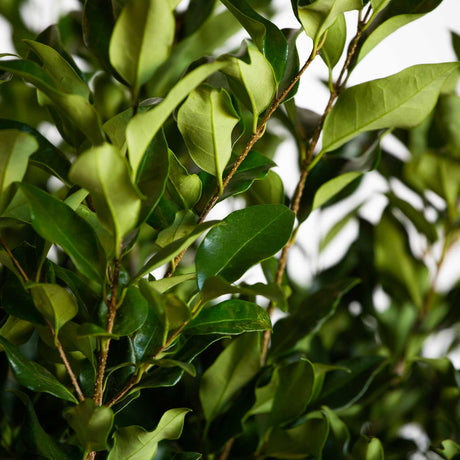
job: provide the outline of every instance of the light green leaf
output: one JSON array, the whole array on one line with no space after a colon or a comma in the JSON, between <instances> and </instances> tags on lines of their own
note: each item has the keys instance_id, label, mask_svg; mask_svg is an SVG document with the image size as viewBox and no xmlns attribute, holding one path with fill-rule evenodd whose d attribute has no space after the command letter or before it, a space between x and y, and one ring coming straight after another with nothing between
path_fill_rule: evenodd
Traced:
<instances>
[{"instance_id":1,"label":"light green leaf","mask_svg":"<svg viewBox=\"0 0 460 460\"><path fill-rule=\"evenodd\" d=\"M196 273L191 273L189 274L179 275L148 282L156 291L160 293L164 293L173 288L187 281L191 281L196 280Z\"/></svg>"},{"instance_id":2,"label":"light green leaf","mask_svg":"<svg viewBox=\"0 0 460 460\"><path fill-rule=\"evenodd\" d=\"M281 249L290 237L295 216L293 212L283 205L257 205L233 212L223 220L223 223L209 232L198 249L196 257L196 263L198 284L201 289L206 278L219 275L230 282L237 280L253 265L273 255Z\"/></svg>"},{"instance_id":3,"label":"light green leaf","mask_svg":"<svg viewBox=\"0 0 460 460\"><path fill-rule=\"evenodd\" d=\"M232 341L222 353L218 357L211 367L206 370L201 379L200 390L199 394L205 418L208 424L218 415L222 412L227 404L237 393L246 384L256 375L260 368L260 359L259 338L257 333L246 334Z\"/></svg>"},{"instance_id":4,"label":"light green leaf","mask_svg":"<svg viewBox=\"0 0 460 460\"><path fill-rule=\"evenodd\" d=\"M373 14L375 14L382 10L389 4L391 0L370 0L371 6L372 6Z\"/></svg>"},{"instance_id":5,"label":"light green leaf","mask_svg":"<svg viewBox=\"0 0 460 460\"><path fill-rule=\"evenodd\" d=\"M47 369L25 357L17 347L13 345L4 338L0 336L0 344L4 349L9 362L17 382L33 391L40 392L45 392L64 400L76 403L77 401L70 391L57 380L55 376L50 373Z\"/></svg>"},{"instance_id":6,"label":"light green leaf","mask_svg":"<svg viewBox=\"0 0 460 460\"><path fill-rule=\"evenodd\" d=\"M178 127L183 137L191 157L196 164L203 170L217 177L218 182L222 190L222 173L231 156L232 146L232 132L239 120L238 116L232 105L230 97L224 89L218 90L207 85L202 85L190 94L179 110L177 118Z\"/></svg>"},{"instance_id":7,"label":"light green leaf","mask_svg":"<svg viewBox=\"0 0 460 460\"><path fill-rule=\"evenodd\" d=\"M199 201L202 193L202 183L197 174L189 174L186 168L179 161L172 151L169 151L170 165L170 169L169 180L167 184L168 190L172 197L186 209L192 209L195 204Z\"/></svg>"},{"instance_id":8,"label":"light green leaf","mask_svg":"<svg viewBox=\"0 0 460 460\"><path fill-rule=\"evenodd\" d=\"M88 86L80 77L75 70L65 58L57 51L53 48L37 41L29 40L23 40L41 60L43 69L52 79L56 88L60 91L67 94L73 94L78 95L88 100L90 95L90 91Z\"/></svg>"},{"instance_id":9,"label":"light green leaf","mask_svg":"<svg viewBox=\"0 0 460 460\"><path fill-rule=\"evenodd\" d=\"M74 297L64 288L56 284L37 283L32 285L30 289L33 300L36 307L53 327L56 338L57 337L59 329L67 322L74 318L78 312L78 306Z\"/></svg>"},{"instance_id":10,"label":"light green leaf","mask_svg":"<svg viewBox=\"0 0 460 460\"><path fill-rule=\"evenodd\" d=\"M131 426L118 429L113 436L114 440L114 444L108 455L108 460L152 460L157 450L158 444L161 440L168 439L170 440L179 438L182 432L185 415L191 410L184 408L179 408L175 409L171 409L164 413L159 423L154 431L148 433L144 428L137 426Z\"/></svg>"},{"instance_id":11,"label":"light green leaf","mask_svg":"<svg viewBox=\"0 0 460 460\"><path fill-rule=\"evenodd\" d=\"M104 141L104 136L98 114L92 105L83 97L79 95L63 93L56 88L52 79L47 73L32 61L13 60L11 61L0 61L0 70L8 71L23 78L44 93L47 97L59 110L72 123L86 136L93 145L98 145Z\"/></svg>"},{"instance_id":12,"label":"light green leaf","mask_svg":"<svg viewBox=\"0 0 460 460\"><path fill-rule=\"evenodd\" d=\"M137 93L138 89L152 76L155 71L168 57L175 33L175 18L169 2L162 0L132 0L126 4L116 22L109 45L109 56L112 65L132 88Z\"/></svg>"},{"instance_id":13,"label":"light green leaf","mask_svg":"<svg viewBox=\"0 0 460 460\"><path fill-rule=\"evenodd\" d=\"M248 43L247 50L249 61L233 56L224 56L221 61L228 63L222 71L230 77L240 83L245 90L239 92L238 88L233 88L239 98L253 111L253 132L256 132L258 117L270 104L274 96L276 89L276 82L272 68L264 56L254 46Z\"/></svg>"},{"instance_id":14,"label":"light green leaf","mask_svg":"<svg viewBox=\"0 0 460 460\"><path fill-rule=\"evenodd\" d=\"M369 438L363 435L361 435L359 439L353 448L352 453L353 459L360 460L385 460L384 451L381 443L379 439L374 437L373 438Z\"/></svg>"},{"instance_id":15,"label":"light green leaf","mask_svg":"<svg viewBox=\"0 0 460 460\"><path fill-rule=\"evenodd\" d=\"M173 242L161 249L147 261L147 262L135 276L133 282L147 273L171 261L176 256L191 245L202 233L219 223L218 221L209 221L199 225L189 234L187 236Z\"/></svg>"},{"instance_id":16,"label":"light green leaf","mask_svg":"<svg viewBox=\"0 0 460 460\"><path fill-rule=\"evenodd\" d=\"M254 303L236 299L232 299L220 303L220 304L203 309L186 327L185 332L193 335L214 334L240 334L246 332L262 331L271 329L271 320L265 309Z\"/></svg>"},{"instance_id":17,"label":"light green leaf","mask_svg":"<svg viewBox=\"0 0 460 460\"><path fill-rule=\"evenodd\" d=\"M38 143L34 137L28 133L13 129L0 130L0 214L4 211L12 199L14 194L13 183L22 180L26 171L30 157L38 147Z\"/></svg>"},{"instance_id":18,"label":"light green leaf","mask_svg":"<svg viewBox=\"0 0 460 460\"><path fill-rule=\"evenodd\" d=\"M136 174L140 163L145 151L153 138L176 107L185 99L188 94L196 88L199 84L213 73L224 67L226 63L217 61L213 63L203 65L195 69L184 77L170 90L168 94L162 102L149 111L144 113L139 113L129 122L126 133L129 153L129 160L134 174Z\"/></svg>"},{"instance_id":19,"label":"light green leaf","mask_svg":"<svg viewBox=\"0 0 460 460\"><path fill-rule=\"evenodd\" d=\"M77 269L87 278L102 281L105 276L106 260L104 252L92 227L69 206L56 198L33 186L24 183L20 186L28 201L31 211L31 218L33 227L38 234L51 243L58 244L69 256Z\"/></svg>"},{"instance_id":20,"label":"light green leaf","mask_svg":"<svg viewBox=\"0 0 460 460\"><path fill-rule=\"evenodd\" d=\"M451 74L459 68L460 63L443 63L441 64L423 64L410 67L394 75L364 83L345 90L339 97L336 104L327 117L324 126L322 151L326 152L336 149L357 135L362 132L392 127L409 128L421 123L434 107L444 82Z\"/></svg>"},{"instance_id":21,"label":"light green leaf","mask_svg":"<svg viewBox=\"0 0 460 460\"><path fill-rule=\"evenodd\" d=\"M315 194L312 207L312 211L320 207L346 187L346 186L364 173L356 171L352 171L347 173L346 173L332 179L322 185Z\"/></svg>"},{"instance_id":22,"label":"light green leaf","mask_svg":"<svg viewBox=\"0 0 460 460\"><path fill-rule=\"evenodd\" d=\"M317 0L305 5L299 6L297 11L299 19L307 36L311 37L315 47L318 45L324 34L334 23L339 15L347 11L354 10L360 10L362 7L362 0Z\"/></svg>"},{"instance_id":23,"label":"light green leaf","mask_svg":"<svg viewBox=\"0 0 460 460\"><path fill-rule=\"evenodd\" d=\"M189 210L182 210L177 212L175 216L174 221L172 225L160 231L154 243L161 248L163 248L177 240L185 237L188 235L197 227L195 214Z\"/></svg>"},{"instance_id":24,"label":"light green leaf","mask_svg":"<svg viewBox=\"0 0 460 460\"><path fill-rule=\"evenodd\" d=\"M117 257L119 256L119 243L126 234L136 226L141 206L141 200L131 180L126 161L115 147L106 143L100 146L88 150L80 156L71 168L69 176L71 180L88 190L93 198L98 215L106 227L110 229L115 238L115 249Z\"/></svg>"},{"instance_id":25,"label":"light green leaf","mask_svg":"<svg viewBox=\"0 0 460 460\"><path fill-rule=\"evenodd\" d=\"M114 419L114 414L110 408L103 406L97 406L92 398L86 400L67 410L64 415L69 424L75 432L80 445L85 449L85 455L91 451L99 451L107 449L107 439L112 427Z\"/></svg>"},{"instance_id":26,"label":"light green leaf","mask_svg":"<svg viewBox=\"0 0 460 460\"><path fill-rule=\"evenodd\" d=\"M332 70L338 62L343 52L345 45L347 32L344 14L340 14L329 30L326 39L321 49L321 56L331 72Z\"/></svg>"}]
</instances>

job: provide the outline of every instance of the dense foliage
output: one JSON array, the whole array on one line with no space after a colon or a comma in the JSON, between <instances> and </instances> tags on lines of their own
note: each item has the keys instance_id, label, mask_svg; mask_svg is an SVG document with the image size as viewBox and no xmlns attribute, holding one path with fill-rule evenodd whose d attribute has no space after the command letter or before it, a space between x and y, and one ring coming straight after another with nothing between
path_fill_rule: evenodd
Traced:
<instances>
[{"instance_id":1,"label":"dense foliage","mask_svg":"<svg viewBox=\"0 0 460 460\"><path fill-rule=\"evenodd\" d=\"M37 36L29 30L20 13L21 0L0 2L0 12L12 26L16 55L3 55L0 64L0 326L0 458L22 459L228 459L308 458L370 460L409 458L417 452L429 458L460 459L460 376L447 357L426 358L426 342L439 332L451 334L450 349L458 347L460 284L443 293L436 288L441 267L460 234L460 97L455 93L460 67L458 62L417 65L392 76L350 87L346 84L353 69L388 34L435 9L442 0L292 0L292 13L298 19L299 29L280 30L270 19L274 12L269 0L192 0L185 5L178 0L81 0L81 10L69 13ZM313 278L299 276L310 262L284 270L300 224L333 208L340 213L321 241L320 252L332 247L350 222L357 224L357 236L337 263L317 269ZM315 58L329 68L329 101L321 115L295 105L299 79ZM285 193L274 159L282 137L294 138L298 156L298 185L293 195ZM371 197L353 201L367 173L387 184L382 196L386 204L380 218L371 221L362 210ZM408 152L404 159L380 146L383 136L393 136ZM310 37L309 59L301 64L295 42L301 33ZM257 264L264 279L252 284L244 275ZM345 13L354 10L356 18L348 45ZM228 213L221 221L206 218L215 205ZM53 127L61 135L59 145L45 138ZM242 30L247 36L238 51L231 48ZM388 305L377 309L376 298L384 292ZM460 38L453 33L453 46L459 53ZM272 326L272 315L283 316Z\"/></svg>"}]
</instances>

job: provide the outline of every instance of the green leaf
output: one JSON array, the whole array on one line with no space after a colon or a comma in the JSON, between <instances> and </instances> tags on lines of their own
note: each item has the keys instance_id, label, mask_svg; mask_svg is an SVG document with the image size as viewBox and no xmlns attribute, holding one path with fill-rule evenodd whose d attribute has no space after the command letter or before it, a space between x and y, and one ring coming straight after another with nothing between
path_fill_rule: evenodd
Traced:
<instances>
[{"instance_id":1,"label":"green leaf","mask_svg":"<svg viewBox=\"0 0 460 460\"><path fill-rule=\"evenodd\" d=\"M78 306L73 295L68 292L65 288L56 284L34 283L30 289L32 297L36 307L53 327L56 338L60 328L67 322L76 316L78 312Z\"/></svg>"},{"instance_id":2,"label":"green leaf","mask_svg":"<svg viewBox=\"0 0 460 460\"><path fill-rule=\"evenodd\" d=\"M326 39L321 49L321 56L331 72L332 70L339 61L344 49L346 40L346 23L344 15L340 14L337 18L333 25L329 28Z\"/></svg>"},{"instance_id":3,"label":"green leaf","mask_svg":"<svg viewBox=\"0 0 460 460\"><path fill-rule=\"evenodd\" d=\"M171 261L185 249L189 247L202 233L218 224L218 221L208 221L210 222L205 222L196 226L194 230L185 237L178 239L161 249L148 260L147 262L135 276L132 281L133 282L147 273L152 271L161 266Z\"/></svg>"},{"instance_id":4,"label":"green leaf","mask_svg":"<svg viewBox=\"0 0 460 460\"><path fill-rule=\"evenodd\" d=\"M143 428L138 426L132 426L120 428L114 433L114 446L109 450L108 460L151 460L155 455L159 442L165 439L173 440L179 438L182 432L185 416L191 409L178 408L176 409L171 409L164 413L159 423L154 431L148 432Z\"/></svg>"},{"instance_id":5,"label":"green leaf","mask_svg":"<svg viewBox=\"0 0 460 460\"><path fill-rule=\"evenodd\" d=\"M376 19L377 28L371 23L371 31L360 48L356 62L357 63L362 59L378 44L395 31L411 22L420 18L438 6L442 0L438 0L422 1L412 0L397 2L386 0L375 0L371 2L373 9L373 15L382 10L389 4L388 8L379 15Z\"/></svg>"},{"instance_id":6,"label":"green leaf","mask_svg":"<svg viewBox=\"0 0 460 460\"><path fill-rule=\"evenodd\" d=\"M35 329L32 323L21 319L14 316L9 315L6 320L0 328L0 335L14 345L18 346L23 344L28 341L31 335ZM4 350L0 345L0 352Z\"/></svg>"},{"instance_id":7,"label":"green leaf","mask_svg":"<svg viewBox=\"0 0 460 460\"><path fill-rule=\"evenodd\" d=\"M229 95L224 89L218 90L206 85L201 85L190 94L179 110L177 117L178 127L183 137L190 155L195 163L203 170L217 177L218 182L222 191L222 173L231 156L232 146L232 132L239 120L238 116L234 109Z\"/></svg>"},{"instance_id":8,"label":"green leaf","mask_svg":"<svg viewBox=\"0 0 460 460\"><path fill-rule=\"evenodd\" d=\"M104 252L94 231L90 225L66 204L34 186L23 183L19 186L27 198L31 211L32 224L36 232L46 240L52 243L57 244L68 254L78 271L88 278L102 281L105 276L106 261Z\"/></svg>"},{"instance_id":9,"label":"green leaf","mask_svg":"<svg viewBox=\"0 0 460 460\"><path fill-rule=\"evenodd\" d=\"M201 379L199 395L205 417L208 424L218 415L225 411L226 406L242 387L245 385L256 375L260 368L260 359L259 338L257 333L246 334L233 340L210 367L205 371Z\"/></svg>"},{"instance_id":10,"label":"green leaf","mask_svg":"<svg viewBox=\"0 0 460 460\"><path fill-rule=\"evenodd\" d=\"M139 113L129 122L126 133L129 153L129 160L134 174L136 175L143 155L151 141L172 112L186 97L192 91L203 81L213 73L223 68L227 64L217 61L212 63L203 65L195 69L184 77L170 90L168 94L162 102L149 111L144 113Z\"/></svg>"},{"instance_id":11,"label":"green leaf","mask_svg":"<svg viewBox=\"0 0 460 460\"><path fill-rule=\"evenodd\" d=\"M280 319L274 326L274 332L272 338L271 352L275 355L285 352L295 345L302 338L314 334L319 330L326 320L333 315L342 297L360 281L354 279L346 279L327 286L309 295L290 316Z\"/></svg>"},{"instance_id":12,"label":"green leaf","mask_svg":"<svg viewBox=\"0 0 460 460\"><path fill-rule=\"evenodd\" d=\"M110 144L106 144L90 149L81 155L73 165L68 176L76 183L88 190L93 198L98 215L106 227L110 229L115 239L115 253L118 258L120 249L119 244L122 238L136 226L141 208L141 199L131 180L127 163L118 150Z\"/></svg>"},{"instance_id":13,"label":"green leaf","mask_svg":"<svg viewBox=\"0 0 460 460\"><path fill-rule=\"evenodd\" d=\"M76 399L68 389L64 386L46 369L42 366L30 360L23 355L20 350L5 339L0 336L0 343L3 347L17 382L33 391L40 392L45 392L64 400L77 403Z\"/></svg>"},{"instance_id":14,"label":"green leaf","mask_svg":"<svg viewBox=\"0 0 460 460\"><path fill-rule=\"evenodd\" d=\"M185 332L195 335L210 334L225 334L232 335L247 332L270 330L271 326L270 318L266 311L254 303L241 300L234 299L221 302L220 304L203 309L186 327Z\"/></svg>"},{"instance_id":15,"label":"green leaf","mask_svg":"<svg viewBox=\"0 0 460 460\"><path fill-rule=\"evenodd\" d=\"M172 197L186 209L192 209L199 200L202 193L202 184L200 179L197 174L189 174L186 168L179 161L172 151L169 151L170 165L170 170L169 179L167 185L168 190Z\"/></svg>"},{"instance_id":16,"label":"green leaf","mask_svg":"<svg viewBox=\"0 0 460 460\"><path fill-rule=\"evenodd\" d=\"M196 257L196 263L198 284L201 289L206 278L219 275L230 282L237 280L253 265L275 254L286 244L290 237L295 216L293 212L283 205L259 205L236 211L227 216L220 225L209 232L198 249Z\"/></svg>"},{"instance_id":17,"label":"green leaf","mask_svg":"<svg viewBox=\"0 0 460 460\"><path fill-rule=\"evenodd\" d=\"M33 51L39 58L42 63L42 68L52 79L56 89L64 93L78 95L88 100L90 95L90 91L86 83L80 77L70 63L57 51L53 48L37 41L29 40L23 40Z\"/></svg>"},{"instance_id":18,"label":"green leaf","mask_svg":"<svg viewBox=\"0 0 460 460\"><path fill-rule=\"evenodd\" d=\"M51 77L35 63L31 61L11 60L13 61L0 61L0 70L5 70L23 78L28 82L31 83L46 95L65 117L79 129L89 140L94 145L101 144L104 140L104 136L99 117L93 106L89 103L87 99L79 95L63 93L56 88Z\"/></svg>"},{"instance_id":19,"label":"green leaf","mask_svg":"<svg viewBox=\"0 0 460 460\"><path fill-rule=\"evenodd\" d=\"M145 220L158 203L165 190L169 174L169 158L168 147L163 132L159 132L153 139L149 145L143 157L137 173L136 183L145 198L142 202L141 215L141 220Z\"/></svg>"},{"instance_id":20,"label":"green leaf","mask_svg":"<svg viewBox=\"0 0 460 460\"><path fill-rule=\"evenodd\" d=\"M246 0L222 0L222 3L231 11L241 24L247 31L260 51L270 63L273 69L277 82L280 82L283 77L285 70L288 51L288 47L286 39L282 32L271 22L256 12L249 4Z\"/></svg>"},{"instance_id":21,"label":"green leaf","mask_svg":"<svg viewBox=\"0 0 460 460\"><path fill-rule=\"evenodd\" d=\"M325 121L323 133L323 144L322 151L326 152L336 149L362 132L392 127L410 128L422 122L434 107L444 82L448 76L459 68L460 63L445 63L441 64L423 64L410 67L394 75L364 83L347 89L341 94Z\"/></svg>"},{"instance_id":22,"label":"green leaf","mask_svg":"<svg viewBox=\"0 0 460 460\"><path fill-rule=\"evenodd\" d=\"M436 452L444 458L448 460L453 460L457 458L460 453L460 445L449 439L447 439L441 442L441 444L442 448L438 449L434 449Z\"/></svg>"},{"instance_id":23,"label":"green leaf","mask_svg":"<svg viewBox=\"0 0 460 460\"><path fill-rule=\"evenodd\" d=\"M0 213L3 213L13 197L15 191L13 186L14 182L23 180L29 162L29 158L39 146L35 138L31 135L27 133L12 129L0 130Z\"/></svg>"},{"instance_id":24,"label":"green leaf","mask_svg":"<svg viewBox=\"0 0 460 460\"><path fill-rule=\"evenodd\" d=\"M315 458L320 459L327 439L329 434L329 424L327 418L320 412L314 412L307 415L305 422L293 428L283 430L277 427L271 434L265 450L265 454L272 458L279 458L283 459L292 458Z\"/></svg>"},{"instance_id":25,"label":"green leaf","mask_svg":"<svg viewBox=\"0 0 460 460\"><path fill-rule=\"evenodd\" d=\"M35 138L38 143L38 150L29 157L29 162L34 164L60 179L66 183L68 182L67 177L70 166L70 163L61 151L59 150L36 130L28 125L17 121L2 119L0 117L0 130L6 130L13 129L28 133L35 137Z\"/></svg>"},{"instance_id":26,"label":"green leaf","mask_svg":"<svg viewBox=\"0 0 460 460\"><path fill-rule=\"evenodd\" d=\"M144 297L143 297L138 288L132 286L128 288L122 305L118 308L113 329L113 333L120 336L129 336L141 328L147 319L148 313L148 303Z\"/></svg>"},{"instance_id":27,"label":"green leaf","mask_svg":"<svg viewBox=\"0 0 460 460\"><path fill-rule=\"evenodd\" d=\"M185 237L191 233L197 227L195 214L189 210L182 210L177 212L175 216L174 221L172 225L160 231L155 242L158 247L163 248L177 240Z\"/></svg>"},{"instance_id":28,"label":"green leaf","mask_svg":"<svg viewBox=\"0 0 460 460\"><path fill-rule=\"evenodd\" d=\"M458 60L460 60L460 35L452 31L451 32L452 46L453 46L455 54L456 54Z\"/></svg>"},{"instance_id":29,"label":"green leaf","mask_svg":"<svg viewBox=\"0 0 460 460\"><path fill-rule=\"evenodd\" d=\"M161 0L132 0L126 4L116 22L109 45L109 53L111 64L123 78L134 90L136 94L141 86L152 76L155 71L168 57L175 33L175 21L172 9L167 1Z\"/></svg>"},{"instance_id":30,"label":"green leaf","mask_svg":"<svg viewBox=\"0 0 460 460\"><path fill-rule=\"evenodd\" d=\"M274 398L269 420L270 426L277 426L285 422L293 421L302 414L305 410L312 397L315 375L313 366L308 360L301 360L286 365L275 370L278 375L278 386Z\"/></svg>"},{"instance_id":31,"label":"green leaf","mask_svg":"<svg viewBox=\"0 0 460 460\"><path fill-rule=\"evenodd\" d=\"M258 116L269 106L275 94L276 88L276 81L271 66L262 54L251 44L247 42L247 48L248 58L241 58L229 55L222 58L222 62L228 64L221 70L234 80L240 83L244 89L241 92L234 84L232 89L236 92L238 97L252 110L253 116L253 133L257 128Z\"/></svg>"},{"instance_id":32,"label":"green leaf","mask_svg":"<svg viewBox=\"0 0 460 460\"><path fill-rule=\"evenodd\" d=\"M361 435L359 439L355 444L352 451L352 455L354 459L359 460L385 460L384 451L381 443L379 439L374 437L373 438L369 438L363 435Z\"/></svg>"},{"instance_id":33,"label":"green leaf","mask_svg":"<svg viewBox=\"0 0 460 460\"><path fill-rule=\"evenodd\" d=\"M178 275L149 282L150 285L158 292L162 294L175 287L185 282L190 281L196 281L196 275L197 274L193 273L188 274Z\"/></svg>"},{"instance_id":34,"label":"green leaf","mask_svg":"<svg viewBox=\"0 0 460 460\"><path fill-rule=\"evenodd\" d=\"M299 5L297 11L298 17L307 36L311 37L316 49L324 34L329 28L333 26L338 16L347 11L354 10L360 10L362 7L362 0L318 0Z\"/></svg>"},{"instance_id":35,"label":"green leaf","mask_svg":"<svg viewBox=\"0 0 460 460\"><path fill-rule=\"evenodd\" d=\"M268 172L266 177L261 180L255 181L248 192L249 203L254 204L284 204L285 200L284 187L282 180L278 174L271 170Z\"/></svg>"},{"instance_id":36,"label":"green leaf","mask_svg":"<svg viewBox=\"0 0 460 460\"><path fill-rule=\"evenodd\" d=\"M64 415L69 424L75 432L80 445L84 448L85 454L91 451L99 451L107 449L107 439L112 427L114 419L114 414L110 408L103 406L97 406L92 398L86 400L67 410Z\"/></svg>"},{"instance_id":37,"label":"green leaf","mask_svg":"<svg viewBox=\"0 0 460 460\"><path fill-rule=\"evenodd\" d=\"M349 184L362 175L362 172L353 171L346 173L332 179L322 185L315 194L312 207L312 211L320 207L346 187Z\"/></svg>"}]
</instances>

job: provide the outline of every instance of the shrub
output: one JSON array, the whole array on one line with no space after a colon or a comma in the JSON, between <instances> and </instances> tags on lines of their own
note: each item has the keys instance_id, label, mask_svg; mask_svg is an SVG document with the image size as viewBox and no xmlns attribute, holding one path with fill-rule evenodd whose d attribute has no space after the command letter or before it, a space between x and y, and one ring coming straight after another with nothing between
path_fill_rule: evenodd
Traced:
<instances>
[{"instance_id":1,"label":"shrub","mask_svg":"<svg viewBox=\"0 0 460 460\"><path fill-rule=\"evenodd\" d=\"M22 23L18 2L1 2L0 11L11 23L18 55L0 59L2 114L0 122L1 366L1 458L215 459L296 458L402 459L418 451L449 460L460 456L459 376L448 357L428 358L423 349L434 334L449 333L451 350L458 346L459 286L442 293L436 286L442 266L459 235L460 157L460 98L454 93L459 75L458 62L417 65L387 77L348 88L347 79L364 56L394 30L434 9L441 1L362 0L291 2L300 29L281 30L269 19L273 11L271 1L221 0L192 0L178 11L179 0L87 0L79 13L72 12L36 36ZM346 225L353 222L358 233L338 262L316 270L312 279L284 270L299 227L317 213L329 215L332 208L342 213L322 237L319 252L332 247ZM329 68L329 102L321 115L296 106L294 97L301 76L316 58ZM294 194L285 194L282 179L273 170L282 128L297 143L299 178ZM384 210L379 219L370 220L362 209L372 197L352 201L365 177L379 178L386 185ZM409 152L403 160L380 144L387 134L397 139ZM310 56L300 65L295 40L304 32L311 40ZM349 47L344 12L359 10ZM237 52L227 42L243 29L248 36ZM45 126L57 129L62 139L56 146L43 135ZM265 281L251 284L245 274L259 265ZM223 200L224 219L210 220L207 215ZM406 434L411 426L422 432L426 446ZM376 308L375 297L384 291L387 308ZM284 313L272 328L273 312ZM454 46L459 50L459 37L453 34Z\"/></svg>"}]
</instances>

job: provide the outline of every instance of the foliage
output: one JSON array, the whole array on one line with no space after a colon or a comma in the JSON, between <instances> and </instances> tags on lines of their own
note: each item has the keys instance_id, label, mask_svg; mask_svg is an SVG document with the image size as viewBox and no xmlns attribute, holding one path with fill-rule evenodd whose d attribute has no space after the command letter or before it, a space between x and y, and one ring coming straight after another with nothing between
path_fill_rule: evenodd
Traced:
<instances>
[{"instance_id":1,"label":"foliage","mask_svg":"<svg viewBox=\"0 0 460 460\"><path fill-rule=\"evenodd\" d=\"M459 284L442 293L437 288L441 267L460 236L460 97L454 92L459 78L459 62L417 65L387 77L347 88L348 77L368 52L393 31L433 10L441 1L357 0L291 1L299 30L280 30L270 19L274 11L269 0L191 0L186 7L177 0L81 0L81 7L34 37L18 13L23 1L0 3L0 13L11 23L17 55L3 55L0 64L0 277L0 458L219 459L311 458L368 460L409 458L415 452L447 459L460 457L460 378L448 357L428 358L424 347L435 335L450 331L449 351L459 346ZM284 269L300 225L334 209L341 214L325 234L315 227L321 254L333 248L347 225L354 222L358 234L338 261L317 270L311 279L303 275L310 260ZM294 103L299 79L316 57L328 67L330 98L323 114L312 113ZM289 197L275 168L281 128L297 142L299 177L295 193ZM364 208L374 197L351 201L368 176L387 184L382 193L386 204L379 219L370 219ZM303 32L311 39L311 54L301 69L295 40ZM381 144L385 136L395 137L408 153L403 160ZM345 13L359 18L347 48ZM423 446L405 434L415 424L429 441ZM263 281L249 284L248 273L255 265L262 269ZM248 37L236 51L232 39L242 28ZM214 221L207 216L217 204L226 215ZM50 126L60 134L55 146L45 134ZM375 296L383 291L389 303L380 309ZM458 52L459 37L453 33L454 49Z\"/></svg>"}]
</instances>

